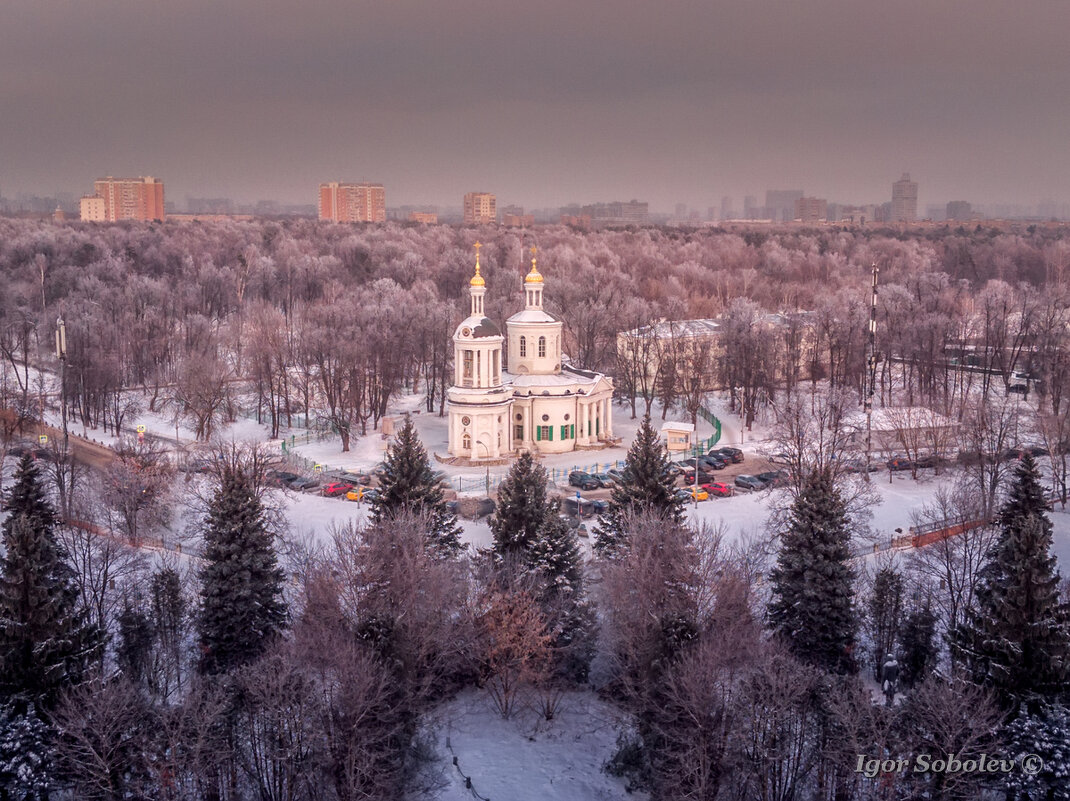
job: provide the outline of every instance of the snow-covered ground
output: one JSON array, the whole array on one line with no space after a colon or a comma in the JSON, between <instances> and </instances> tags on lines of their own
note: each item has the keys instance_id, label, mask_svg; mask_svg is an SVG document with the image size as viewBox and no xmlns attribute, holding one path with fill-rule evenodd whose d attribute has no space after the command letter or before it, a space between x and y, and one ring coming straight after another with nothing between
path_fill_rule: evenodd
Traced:
<instances>
[{"instance_id":1,"label":"snow-covered ground","mask_svg":"<svg viewBox=\"0 0 1070 801\"><path fill-rule=\"evenodd\" d=\"M606 801L629 798L645 799L645 793L627 793L624 781L607 775L601 768L616 750L619 713L587 691L566 694L559 712L550 723L528 710L504 721L493 709L485 692L470 689L438 710L433 719L435 751L442 761L444 787L433 797L439 801L471 801L473 796L462 777L470 777L472 787L480 796L498 801ZM451 764L455 754L458 766Z\"/></svg>"}]
</instances>

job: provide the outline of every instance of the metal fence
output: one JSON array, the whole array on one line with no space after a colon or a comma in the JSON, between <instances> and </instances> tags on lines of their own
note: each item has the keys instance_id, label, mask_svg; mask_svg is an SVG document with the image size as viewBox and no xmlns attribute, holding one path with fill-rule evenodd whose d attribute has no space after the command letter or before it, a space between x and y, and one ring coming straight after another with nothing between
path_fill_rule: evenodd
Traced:
<instances>
[{"instance_id":1,"label":"metal fence","mask_svg":"<svg viewBox=\"0 0 1070 801\"><path fill-rule=\"evenodd\" d=\"M722 422L712 412L703 406L699 406L698 415L712 425L715 430L708 442L707 450L711 448L720 440L722 434Z\"/></svg>"}]
</instances>

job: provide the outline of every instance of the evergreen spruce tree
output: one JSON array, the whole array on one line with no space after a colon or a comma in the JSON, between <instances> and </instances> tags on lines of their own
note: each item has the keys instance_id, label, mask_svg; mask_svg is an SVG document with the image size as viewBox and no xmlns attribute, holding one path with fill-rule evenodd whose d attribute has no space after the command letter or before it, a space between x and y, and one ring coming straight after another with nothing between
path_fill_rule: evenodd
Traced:
<instances>
[{"instance_id":1,"label":"evergreen spruce tree","mask_svg":"<svg viewBox=\"0 0 1070 801\"><path fill-rule=\"evenodd\" d=\"M75 577L55 536L56 515L45 495L37 468L27 455L20 463L6 501L9 514L3 525L4 556L0 573L0 702L11 703L12 714L23 715L32 707L43 713L52 709L61 692L80 682L90 661L98 655L103 643L101 632L86 622L85 615L78 607L78 591Z\"/></svg>"},{"instance_id":2,"label":"evergreen spruce tree","mask_svg":"<svg viewBox=\"0 0 1070 801\"><path fill-rule=\"evenodd\" d=\"M524 453L515 461L506 477L498 487L496 510L489 522L493 540L493 552L499 560L514 557L525 558L538 538L541 529L545 527L551 505L547 495L547 474L545 469L537 464L530 453Z\"/></svg>"},{"instance_id":3,"label":"evergreen spruce tree","mask_svg":"<svg viewBox=\"0 0 1070 801\"><path fill-rule=\"evenodd\" d=\"M440 482L435 476L426 450L420 441L411 419L407 415L405 421L387 452L384 470L380 480L379 494L373 502L373 521L377 523L402 512L426 518L428 527L427 536L428 551L444 558L454 557L463 549L460 540L461 528L454 513L448 508Z\"/></svg>"},{"instance_id":4,"label":"evergreen spruce tree","mask_svg":"<svg viewBox=\"0 0 1070 801\"><path fill-rule=\"evenodd\" d=\"M284 573L279 567L264 509L252 478L241 465L226 464L221 471L221 483L210 504L205 526L205 565L200 572L202 598L198 621L198 632L202 651L201 670L208 675L222 673L257 659L286 624L287 612L283 597Z\"/></svg>"},{"instance_id":5,"label":"evergreen spruce tree","mask_svg":"<svg viewBox=\"0 0 1070 801\"><path fill-rule=\"evenodd\" d=\"M1006 708L1013 709L1024 701L1033 706L1038 699L1052 698L1064 692L1070 666L1070 612L1059 596L1060 577L1051 554L1052 526L1035 462L1027 453L1016 468L1010 494L999 515L1000 534L981 573L976 593L976 607L969 612L965 623L952 635L952 644L975 682L993 688Z\"/></svg>"},{"instance_id":6,"label":"evergreen spruce tree","mask_svg":"<svg viewBox=\"0 0 1070 801\"><path fill-rule=\"evenodd\" d=\"M593 652L594 617L585 592L581 550L576 534L560 516L559 503L547 497L547 472L528 454L523 454L513 465L498 491L498 505L490 524L494 541L492 554L496 564L535 572L543 589L539 601L555 633L555 648L561 656L561 673L574 680L585 680Z\"/></svg>"},{"instance_id":7,"label":"evergreen spruce tree","mask_svg":"<svg viewBox=\"0 0 1070 801\"><path fill-rule=\"evenodd\" d=\"M1039 703L1034 712L1017 716L1001 731L1001 740L1004 744L1006 756L1021 766L1026 756L1039 757L1039 762L1030 762L1039 771L1015 770L1002 777L1001 784L1009 799L1044 799L1048 801L1070 801L1070 711L1061 704Z\"/></svg>"},{"instance_id":8,"label":"evergreen spruce tree","mask_svg":"<svg viewBox=\"0 0 1070 801\"><path fill-rule=\"evenodd\" d=\"M789 512L787 529L782 535L776 566L771 573L772 595L768 610L768 624L784 641L797 658L806 663L833 673L851 673L856 669L853 653L857 628L856 610L854 606L853 573L848 563L850 534L844 501L829 475L816 472L806 479Z\"/></svg>"},{"instance_id":9,"label":"evergreen spruce tree","mask_svg":"<svg viewBox=\"0 0 1070 801\"><path fill-rule=\"evenodd\" d=\"M909 688L925 680L935 668L939 654L939 649L936 637L937 616L927 602L906 616L900 636L900 680L903 686Z\"/></svg>"},{"instance_id":10,"label":"evergreen spruce tree","mask_svg":"<svg viewBox=\"0 0 1070 801\"><path fill-rule=\"evenodd\" d=\"M902 606L903 580L901 575L894 567L886 566L878 570L874 578L872 593L869 599L868 608L869 635L872 643L871 666L874 678L879 680L881 667L887 655L894 652L902 620Z\"/></svg>"},{"instance_id":11,"label":"evergreen spruce tree","mask_svg":"<svg viewBox=\"0 0 1070 801\"><path fill-rule=\"evenodd\" d=\"M667 523L676 525L682 522L684 513L682 501L677 497L674 476L668 455L647 415L643 420L627 455L622 480L613 487L607 510L600 516L595 532L594 551L605 558L617 558L627 551L627 533L628 521L639 515L660 517Z\"/></svg>"}]
</instances>

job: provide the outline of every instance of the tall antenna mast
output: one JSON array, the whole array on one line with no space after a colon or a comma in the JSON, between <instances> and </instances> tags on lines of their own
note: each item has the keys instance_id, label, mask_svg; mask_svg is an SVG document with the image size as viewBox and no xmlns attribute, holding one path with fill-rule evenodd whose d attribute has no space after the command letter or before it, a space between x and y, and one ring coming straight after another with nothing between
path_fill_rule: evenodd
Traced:
<instances>
[{"instance_id":1,"label":"tall antenna mast","mask_svg":"<svg viewBox=\"0 0 1070 801\"><path fill-rule=\"evenodd\" d=\"M872 439L872 416L876 379L876 347L875 342L876 334L877 296L879 269L875 261L872 266L872 280L870 318L868 326L867 359L867 371L863 404L866 416L866 468L865 475L866 481L870 482L870 474Z\"/></svg>"}]
</instances>

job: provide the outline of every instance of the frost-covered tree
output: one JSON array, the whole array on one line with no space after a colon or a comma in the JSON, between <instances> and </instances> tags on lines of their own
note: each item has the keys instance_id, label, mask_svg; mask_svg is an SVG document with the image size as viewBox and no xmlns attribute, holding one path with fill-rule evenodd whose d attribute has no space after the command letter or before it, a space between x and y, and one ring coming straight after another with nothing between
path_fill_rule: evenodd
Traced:
<instances>
[{"instance_id":1,"label":"frost-covered tree","mask_svg":"<svg viewBox=\"0 0 1070 801\"><path fill-rule=\"evenodd\" d=\"M222 673L252 661L262 654L287 623L287 610L283 595L284 574L279 566L264 508L252 477L242 465L228 462L220 469L220 484L211 501L204 527L205 564L201 571L201 605L198 617L198 633L202 651L201 670L207 674Z\"/></svg>"},{"instance_id":2,"label":"frost-covered tree","mask_svg":"<svg viewBox=\"0 0 1070 801\"><path fill-rule=\"evenodd\" d=\"M627 531L631 520L639 516L656 516L665 520L667 524L678 525L683 518L683 502L676 496L675 480L667 452L654 429L649 416L645 415L627 455L622 480L613 487L608 508L599 518L595 533L594 551L604 558L617 558L628 549Z\"/></svg>"},{"instance_id":3,"label":"frost-covered tree","mask_svg":"<svg viewBox=\"0 0 1070 801\"><path fill-rule=\"evenodd\" d=\"M815 473L808 477L792 505L788 517L788 528L782 535L776 566L771 573L772 597L767 611L769 625L797 658L807 663L835 673L849 673L857 669L853 654L858 624L854 601L853 572L848 562L850 535L845 505L831 478L827 474Z\"/></svg>"},{"instance_id":4,"label":"frost-covered tree","mask_svg":"<svg viewBox=\"0 0 1070 801\"><path fill-rule=\"evenodd\" d=\"M1000 534L980 575L976 608L952 634L952 646L962 659L974 682L993 688L1004 705L1011 708L1024 701L1057 696L1065 691L1065 681L1070 669L1070 612L1059 596L1060 577L1051 551L1052 529L1038 471L1032 457L1026 454L1016 468L1013 485L999 515Z\"/></svg>"},{"instance_id":5,"label":"frost-covered tree","mask_svg":"<svg viewBox=\"0 0 1070 801\"><path fill-rule=\"evenodd\" d=\"M45 711L53 707L62 691L80 683L90 661L99 651L103 641L99 631L85 622L85 613L78 608L78 593L73 574L55 537L56 516L44 492L36 466L28 456L22 459L6 501L8 516L3 525L4 556L0 573L0 700L12 701L20 714L32 707Z\"/></svg>"},{"instance_id":6,"label":"frost-covered tree","mask_svg":"<svg viewBox=\"0 0 1070 801\"><path fill-rule=\"evenodd\" d=\"M1049 801L1070 801L1070 713L1064 705L1044 704L1033 714L1021 715L1006 726L1001 733L1007 758L1013 758L1017 764L1040 768L1037 772L1019 769L1003 776L1003 787L1011 798L1045 799ZM1024 763L1025 759L1038 757L1040 761Z\"/></svg>"},{"instance_id":7,"label":"frost-covered tree","mask_svg":"<svg viewBox=\"0 0 1070 801\"><path fill-rule=\"evenodd\" d=\"M22 712L16 710L13 703L7 701L0 704L0 798L14 800L47 798L55 783L53 761L55 757L51 744L56 732L36 714L33 709Z\"/></svg>"},{"instance_id":8,"label":"frost-covered tree","mask_svg":"<svg viewBox=\"0 0 1070 801\"><path fill-rule=\"evenodd\" d=\"M426 533L428 550L443 558L455 557L463 548L459 538L462 530L454 513L448 508L440 481L432 469L427 452L419 438L412 420L407 416L386 454L384 470L380 479L380 492L373 502L372 518L377 523L400 514L426 519L428 528Z\"/></svg>"}]
</instances>

